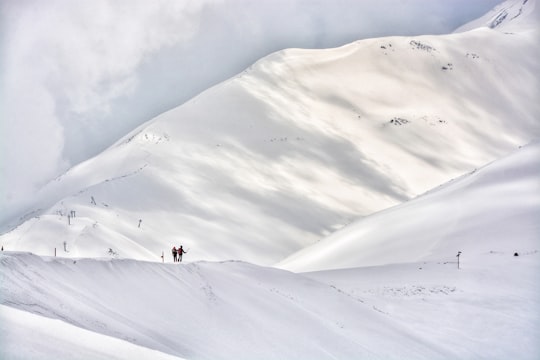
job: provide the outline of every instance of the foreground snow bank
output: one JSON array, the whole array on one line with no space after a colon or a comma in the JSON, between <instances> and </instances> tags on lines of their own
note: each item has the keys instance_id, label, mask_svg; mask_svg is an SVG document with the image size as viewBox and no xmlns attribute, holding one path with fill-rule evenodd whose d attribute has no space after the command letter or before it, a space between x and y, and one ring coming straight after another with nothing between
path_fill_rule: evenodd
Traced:
<instances>
[{"instance_id":1,"label":"foreground snow bank","mask_svg":"<svg viewBox=\"0 0 540 360\"><path fill-rule=\"evenodd\" d=\"M301 275L241 262L166 264L124 260L46 258L24 253L2 253L0 257L1 327L0 339L10 346L1 346L0 357L34 359L46 358L73 359L75 350L92 358L105 358L113 345L124 352L114 352L110 358L133 359L133 351L138 351L137 359L162 359L168 355L191 359L350 359L354 358L387 359L409 358L422 359L474 358L485 355L490 358L536 358L540 352L534 341L540 334L538 316L540 303L537 289L540 253L524 254L518 258L501 254L487 254L486 259L475 266L465 262L462 270L457 270L453 264L412 264ZM26 350L18 356L20 347Z\"/></svg>"},{"instance_id":2,"label":"foreground snow bank","mask_svg":"<svg viewBox=\"0 0 540 360\"><path fill-rule=\"evenodd\" d=\"M60 320L50 318L19 310L8 306L0 305L0 329L2 336L0 355L1 359L19 360L37 359L104 360L139 359L172 360L179 360L180 358L149 349L118 339L80 328Z\"/></svg>"},{"instance_id":3,"label":"foreground snow bank","mask_svg":"<svg viewBox=\"0 0 540 360\"><path fill-rule=\"evenodd\" d=\"M377 354L385 358L397 353L407 353L416 358L426 357L437 358L446 352L416 336L411 336L380 314L364 305L361 300L349 296L332 287L286 271L259 267L242 262L175 264L165 264L124 260L110 260L43 258L27 253L1 255L3 304L22 310L63 321L81 328L176 356L203 359L262 359L266 358L309 359L371 357ZM14 333L28 331L15 328L3 329L13 341ZM57 342L61 342L64 336L60 332ZM97 339L88 337L89 343ZM99 341L92 345L99 348Z\"/></svg>"}]
</instances>

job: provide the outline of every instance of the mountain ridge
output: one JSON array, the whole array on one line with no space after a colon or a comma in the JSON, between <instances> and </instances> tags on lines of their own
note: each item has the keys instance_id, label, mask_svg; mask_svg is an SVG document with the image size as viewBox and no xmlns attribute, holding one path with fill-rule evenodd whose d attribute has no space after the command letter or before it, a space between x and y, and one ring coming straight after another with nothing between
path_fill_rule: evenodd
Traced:
<instances>
[{"instance_id":1,"label":"mountain ridge","mask_svg":"<svg viewBox=\"0 0 540 360\"><path fill-rule=\"evenodd\" d=\"M54 247L62 249L64 240L71 251L65 256L103 256L110 247L121 256L158 260L163 251L181 242L193 249L192 259L220 260L234 258L269 265L317 241L355 219L403 202L437 185L495 159L540 135L537 118L540 111L536 98L538 65L528 59L539 51L535 35L527 32L510 35L487 29L477 29L469 32L438 36L394 37L363 40L336 49L318 50L289 49L270 55L235 77L208 90L183 105L151 120L98 156L72 169L41 192L41 209L28 222L0 239L8 247L50 255Z\"/></svg>"}]
</instances>

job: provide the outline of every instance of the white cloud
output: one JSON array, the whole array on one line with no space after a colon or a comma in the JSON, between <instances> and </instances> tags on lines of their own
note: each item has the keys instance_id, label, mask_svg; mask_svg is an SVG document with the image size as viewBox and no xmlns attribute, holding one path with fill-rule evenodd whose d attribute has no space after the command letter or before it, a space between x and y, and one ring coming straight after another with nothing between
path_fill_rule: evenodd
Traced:
<instances>
[{"instance_id":1,"label":"white cloud","mask_svg":"<svg viewBox=\"0 0 540 360\"><path fill-rule=\"evenodd\" d=\"M45 182L58 175L74 162L93 154L96 147L103 147L112 140L107 134L110 130L102 119L116 115L111 110L111 102L133 93L138 83L137 68L148 54L193 36L198 27L198 19L191 16L201 5L192 1L164 1L156 2L134 1L106 1L78 2L58 0L46 2L28 1L2 4L4 35L2 42L2 137L0 170L2 174L1 208L12 206ZM96 135L101 133L105 141L96 145Z\"/></svg>"}]
</instances>

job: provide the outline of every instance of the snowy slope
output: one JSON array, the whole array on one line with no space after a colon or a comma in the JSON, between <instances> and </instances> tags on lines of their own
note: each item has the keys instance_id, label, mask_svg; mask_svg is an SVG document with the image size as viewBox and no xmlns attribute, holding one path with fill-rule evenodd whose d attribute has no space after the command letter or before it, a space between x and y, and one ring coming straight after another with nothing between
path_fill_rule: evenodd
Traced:
<instances>
[{"instance_id":1,"label":"snowy slope","mask_svg":"<svg viewBox=\"0 0 540 360\"><path fill-rule=\"evenodd\" d=\"M424 261L449 261L460 251L472 262L477 257L491 252L524 253L540 250L540 150L540 142L536 142L506 157L408 202L367 217L335 233L313 246L303 249L282 262L279 266L296 271L308 271Z\"/></svg>"},{"instance_id":2,"label":"snowy slope","mask_svg":"<svg viewBox=\"0 0 540 360\"><path fill-rule=\"evenodd\" d=\"M454 264L423 263L308 274L304 275L237 262L209 263L202 262L183 265L153 263L130 260L116 260L44 258L29 254L4 252L0 256L0 289L2 295L0 310L0 340L10 345L0 347L0 357L4 359L74 359L87 354L93 358L133 359L133 351L138 351L136 359L162 359L180 357L190 359L448 359L509 359L536 359L540 353L537 339L540 334L538 281L540 253L524 254L517 259L507 253L487 254L472 261L466 260L459 271Z\"/></svg>"},{"instance_id":3,"label":"snowy slope","mask_svg":"<svg viewBox=\"0 0 540 360\"><path fill-rule=\"evenodd\" d=\"M214 263L194 263L187 265L148 263L131 260L109 260L41 258L28 254L9 254L0 254L2 303L2 318L10 318L14 308L54 319L91 331L171 355L195 359L316 359L368 357L387 358L400 353L407 353L416 358L441 358L453 352L411 333L363 303L361 299L351 297L335 288L292 273L238 262ZM25 324L22 319L16 328L4 328L2 335L15 342L10 348L0 350L8 359L16 345L24 345L13 334L22 328L31 329L33 324ZM57 339L70 338L69 334L56 334ZM90 339L98 349L100 339ZM69 352L60 358L69 358Z\"/></svg>"},{"instance_id":4,"label":"snowy slope","mask_svg":"<svg viewBox=\"0 0 540 360\"><path fill-rule=\"evenodd\" d=\"M133 344L129 342L83 329L70 324L58 319L53 319L0 304L0 320L1 345L0 355L2 359L16 360L43 359L96 360L100 359L107 360L134 359L179 360L180 358Z\"/></svg>"},{"instance_id":5,"label":"snowy slope","mask_svg":"<svg viewBox=\"0 0 540 360\"><path fill-rule=\"evenodd\" d=\"M455 32L461 32L483 27L500 30L501 31L510 32L514 30L521 31L527 28L534 29L537 25L538 18L540 17L540 9L535 1L527 0L507 0L497 6L485 15L458 28Z\"/></svg>"},{"instance_id":6,"label":"snowy slope","mask_svg":"<svg viewBox=\"0 0 540 360\"><path fill-rule=\"evenodd\" d=\"M533 60L539 57L538 29L510 34L485 28L446 36L392 37L360 41L340 48L324 50L284 50L263 59L238 76L207 91L191 101L150 121L102 154L74 168L48 186L36 198L36 206L24 216L3 226L21 224L15 230L1 236L0 241L6 249L52 255L55 248L65 256L83 257L106 256L110 249L121 257L157 260L173 246L181 244L190 249L188 259L238 259L270 265L313 243L358 218L400 203L488 162L540 136L538 85L539 63Z\"/></svg>"},{"instance_id":7,"label":"snowy slope","mask_svg":"<svg viewBox=\"0 0 540 360\"><path fill-rule=\"evenodd\" d=\"M406 263L299 274L232 261L219 263L163 264L131 260L54 258L22 253L4 252L0 254L0 357L8 359L71 359L82 358L132 359L135 352L138 359L267 359L276 358L299 359L369 358L378 359L478 359L537 359L540 354L538 339L540 335L540 254L538 250L540 198L539 156L540 142L536 142L467 176L432 191L408 203L371 216L346 229L357 236L370 221L387 220L378 229L379 241L392 237L396 228L402 231L399 241L381 242L384 252L339 239L339 232L327 240L327 245L346 246L349 253L361 254L365 251L380 264L390 262L386 254L401 255ZM452 223L456 234L425 244L425 234L441 234L450 229L444 224L452 222L452 212L447 209L458 203L462 204L459 214L466 223ZM454 254L456 249L463 250L458 271ZM426 247L430 254L416 261L410 260L419 254L425 254ZM324 245L323 253L331 258L334 254Z\"/></svg>"},{"instance_id":8,"label":"snowy slope","mask_svg":"<svg viewBox=\"0 0 540 360\"><path fill-rule=\"evenodd\" d=\"M540 251L522 252L516 258L512 252L497 252L478 254L462 253L459 271L454 257L450 256L447 262L424 261L416 263L389 265L310 273L305 276L333 286L354 297L361 297L365 304L425 339L444 347L453 353L446 358L457 359L538 359L540 355L540 293ZM394 358L417 358L413 356L404 355Z\"/></svg>"},{"instance_id":9,"label":"snowy slope","mask_svg":"<svg viewBox=\"0 0 540 360\"><path fill-rule=\"evenodd\" d=\"M278 50L291 47L324 48L339 46L355 40L390 35L442 34L450 32L458 26L479 16L500 0L455 0L451 2L427 0L341 0L337 2L325 0L193 0L127 1L129 9L123 1L97 0L83 4L67 0L57 7L49 1L26 0L22 1L0 1L0 93L0 117L2 124L0 147L0 169L3 184L0 188L0 222L25 209L22 204L30 205L38 188L80 162L96 155L133 129L153 117L183 103L202 91L236 74L260 58Z\"/></svg>"}]
</instances>

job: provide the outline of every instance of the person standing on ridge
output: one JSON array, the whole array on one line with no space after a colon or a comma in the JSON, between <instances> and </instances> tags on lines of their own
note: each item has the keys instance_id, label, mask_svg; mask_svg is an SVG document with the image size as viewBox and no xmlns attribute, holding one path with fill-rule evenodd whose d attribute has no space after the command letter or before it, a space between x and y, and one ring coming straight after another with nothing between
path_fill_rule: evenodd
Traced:
<instances>
[{"instance_id":1,"label":"person standing on ridge","mask_svg":"<svg viewBox=\"0 0 540 360\"><path fill-rule=\"evenodd\" d=\"M183 246L181 245L178 250L178 262L181 262L182 260L182 254L188 253L187 252L183 250Z\"/></svg>"},{"instance_id":2,"label":"person standing on ridge","mask_svg":"<svg viewBox=\"0 0 540 360\"><path fill-rule=\"evenodd\" d=\"M174 262L177 262L177 255L178 253L176 247L173 246L172 251L173 258Z\"/></svg>"}]
</instances>

